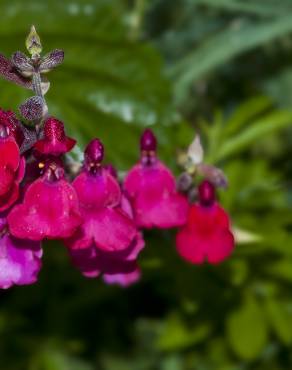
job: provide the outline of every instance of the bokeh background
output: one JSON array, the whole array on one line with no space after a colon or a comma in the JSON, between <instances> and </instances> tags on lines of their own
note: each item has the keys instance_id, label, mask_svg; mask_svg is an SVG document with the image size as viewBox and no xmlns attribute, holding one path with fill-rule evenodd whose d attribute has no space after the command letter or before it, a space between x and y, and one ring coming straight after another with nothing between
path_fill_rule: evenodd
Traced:
<instances>
[{"instance_id":1,"label":"bokeh background","mask_svg":"<svg viewBox=\"0 0 292 370\"><path fill-rule=\"evenodd\" d=\"M100 280L86 280L71 266L64 247L60 244L45 245L44 265L38 282L35 286L17 287L0 293L0 370L279 370L292 368L292 148L292 0L49 0L0 0L0 51L8 56L18 49L24 51L24 41L31 24L36 24L46 52L56 47L65 49L65 63L49 75L52 87L47 95L50 111L65 122L67 131L78 139L80 150L91 137L99 136L106 144L106 159L124 172L138 159L138 139L143 128L151 126L159 138L159 153L176 174L180 173L177 154L188 145L196 132L201 132L207 162L224 169L230 184L228 191L220 191L220 201L231 215L239 242L231 259L218 266L192 266L182 262L175 252L173 231L150 231L145 234L147 245L140 258L143 275L140 283L128 289L107 286ZM0 84L0 107L14 110L30 93L1 79Z\"/></svg>"}]
</instances>

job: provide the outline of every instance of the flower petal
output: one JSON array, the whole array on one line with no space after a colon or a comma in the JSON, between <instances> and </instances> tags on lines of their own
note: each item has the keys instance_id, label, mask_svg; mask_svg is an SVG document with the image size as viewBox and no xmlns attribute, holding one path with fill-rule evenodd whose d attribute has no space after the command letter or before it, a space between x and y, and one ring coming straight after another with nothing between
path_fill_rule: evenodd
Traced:
<instances>
[{"instance_id":1,"label":"flower petal","mask_svg":"<svg viewBox=\"0 0 292 370\"><path fill-rule=\"evenodd\" d=\"M24 285L31 284L37 281L37 277L42 265L41 261L42 251L40 243L16 239L5 234L0 240L0 288L6 289L15 284L18 285Z\"/></svg>"},{"instance_id":2,"label":"flower petal","mask_svg":"<svg viewBox=\"0 0 292 370\"><path fill-rule=\"evenodd\" d=\"M138 282L140 280L141 274L140 270L137 266L134 271L128 273L112 274L104 274L103 277L104 282L108 284L114 284L119 285L123 287L127 287L133 284Z\"/></svg>"},{"instance_id":3,"label":"flower petal","mask_svg":"<svg viewBox=\"0 0 292 370\"><path fill-rule=\"evenodd\" d=\"M75 190L69 183L62 179L54 182L50 182L41 178L32 183L27 189L23 203L14 207L8 216L8 222L11 233L15 236L23 239L40 240L44 238L63 238L71 236L79 225L81 221L77 196Z\"/></svg>"}]
</instances>

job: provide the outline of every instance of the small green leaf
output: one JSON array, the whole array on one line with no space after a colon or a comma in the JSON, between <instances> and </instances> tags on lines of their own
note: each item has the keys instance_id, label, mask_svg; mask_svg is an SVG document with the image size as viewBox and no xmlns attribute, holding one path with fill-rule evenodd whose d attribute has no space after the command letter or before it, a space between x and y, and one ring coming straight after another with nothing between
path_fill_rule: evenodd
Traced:
<instances>
[{"instance_id":1,"label":"small green leaf","mask_svg":"<svg viewBox=\"0 0 292 370\"><path fill-rule=\"evenodd\" d=\"M267 323L261 307L254 297L248 295L243 302L241 306L234 311L227 319L227 332L229 344L235 353L240 357L247 360L251 360L257 358L263 350L268 341L268 332Z\"/></svg>"},{"instance_id":2,"label":"small green leaf","mask_svg":"<svg viewBox=\"0 0 292 370\"><path fill-rule=\"evenodd\" d=\"M166 351L178 350L179 349L186 348L199 342L205 339L209 333L210 329L209 325L205 324L200 324L192 328L187 327L183 321L177 314L172 315L165 321L163 329L157 341L157 345L158 349Z\"/></svg>"}]
</instances>

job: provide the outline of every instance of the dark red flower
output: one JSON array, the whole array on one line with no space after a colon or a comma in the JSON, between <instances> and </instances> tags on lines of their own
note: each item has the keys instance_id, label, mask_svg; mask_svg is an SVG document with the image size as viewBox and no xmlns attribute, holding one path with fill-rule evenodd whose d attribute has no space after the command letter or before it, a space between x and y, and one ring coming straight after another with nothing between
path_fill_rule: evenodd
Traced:
<instances>
[{"instance_id":1,"label":"dark red flower","mask_svg":"<svg viewBox=\"0 0 292 370\"><path fill-rule=\"evenodd\" d=\"M23 202L12 209L8 216L8 223L11 234L21 239L40 240L47 238L51 239L58 238L65 238L71 236L81 222L78 199L74 188L65 180L63 169L58 162L46 163L46 168L43 176L32 183L26 190Z\"/></svg>"},{"instance_id":2,"label":"dark red flower","mask_svg":"<svg viewBox=\"0 0 292 370\"><path fill-rule=\"evenodd\" d=\"M206 260L213 265L221 262L231 254L234 248L234 238L230 228L230 223L228 215L220 205L215 201L215 190L213 185L207 181L203 181L199 187L199 202L191 206L189 212L186 225L178 232L176 239L177 252L186 260L195 264L201 264Z\"/></svg>"},{"instance_id":3,"label":"dark red flower","mask_svg":"<svg viewBox=\"0 0 292 370\"><path fill-rule=\"evenodd\" d=\"M56 155L57 156L65 153L69 151L73 148L76 143L75 140L66 136L64 128L64 124L60 121L53 117L49 117L44 124L44 135L43 139L39 140L34 144L34 148L41 153L44 154Z\"/></svg>"},{"instance_id":4,"label":"dark red flower","mask_svg":"<svg viewBox=\"0 0 292 370\"><path fill-rule=\"evenodd\" d=\"M146 129L141 138L141 161L133 167L129 172L124 183L124 187L132 202L135 214L135 221L139 227L148 228L156 227L161 228L169 228L183 225L186 221L188 206L186 197L176 191L176 181L170 170L161 162L157 159L156 152L156 139L151 130Z\"/></svg>"}]
</instances>

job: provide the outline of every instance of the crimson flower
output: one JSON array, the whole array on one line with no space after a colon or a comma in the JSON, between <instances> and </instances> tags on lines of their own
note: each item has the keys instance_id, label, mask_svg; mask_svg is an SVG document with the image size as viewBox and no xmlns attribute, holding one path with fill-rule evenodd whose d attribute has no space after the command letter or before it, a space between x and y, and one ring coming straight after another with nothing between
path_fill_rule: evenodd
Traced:
<instances>
[{"instance_id":1,"label":"crimson flower","mask_svg":"<svg viewBox=\"0 0 292 370\"><path fill-rule=\"evenodd\" d=\"M218 264L230 256L234 248L234 238L230 228L230 223L228 215L222 207L215 201L215 190L213 185L209 182L205 180L199 185L199 202L191 206L189 212L186 224L178 233L176 239L177 252L186 260L194 264L202 264L205 260L212 264Z\"/></svg>"},{"instance_id":2,"label":"crimson flower","mask_svg":"<svg viewBox=\"0 0 292 370\"><path fill-rule=\"evenodd\" d=\"M25 163L24 158L20 154L19 146L16 140L18 137L18 131L16 125L16 119L13 114L13 113L0 110L0 212L7 209L18 199L19 193L19 185L24 176L25 168Z\"/></svg>"}]
</instances>

